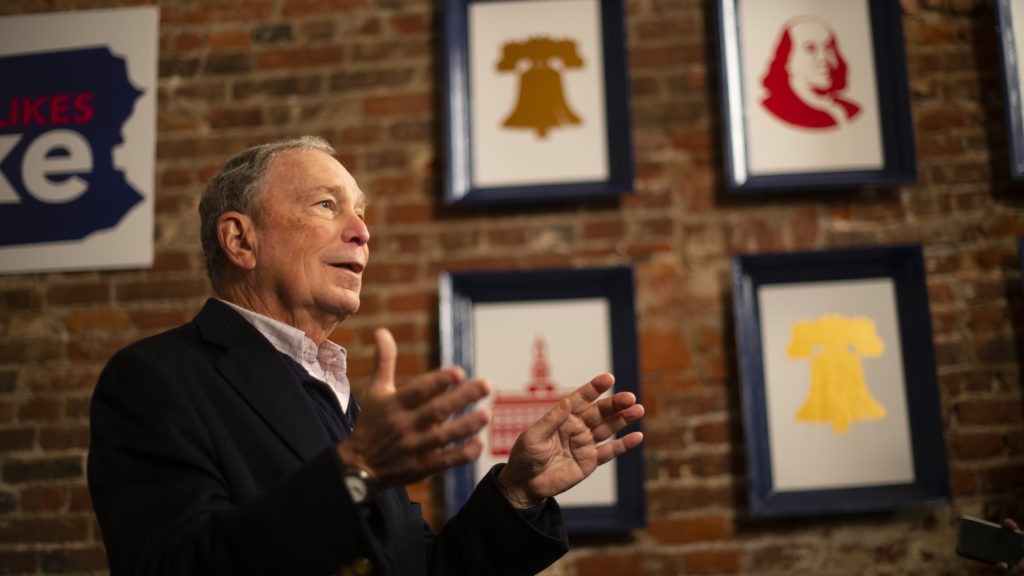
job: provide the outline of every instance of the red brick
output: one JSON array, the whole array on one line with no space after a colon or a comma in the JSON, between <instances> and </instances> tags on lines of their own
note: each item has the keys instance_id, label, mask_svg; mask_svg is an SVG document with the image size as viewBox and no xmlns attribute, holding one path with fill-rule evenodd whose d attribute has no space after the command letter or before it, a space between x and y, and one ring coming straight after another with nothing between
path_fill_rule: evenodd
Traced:
<instances>
[{"instance_id":1,"label":"red brick","mask_svg":"<svg viewBox=\"0 0 1024 576\"><path fill-rule=\"evenodd\" d=\"M38 573L39 567L39 552L32 550L22 550L0 549L0 573L5 574L34 574Z\"/></svg>"},{"instance_id":2,"label":"red brick","mask_svg":"<svg viewBox=\"0 0 1024 576\"><path fill-rule=\"evenodd\" d=\"M7 543L53 543L83 541L88 538L89 524L84 518L58 518L20 519L14 518L4 522L0 522L0 541Z\"/></svg>"},{"instance_id":3,"label":"red brick","mask_svg":"<svg viewBox=\"0 0 1024 576\"><path fill-rule=\"evenodd\" d=\"M584 238L600 239L605 238L616 240L620 240L624 237L625 223L620 220L601 220L603 221L589 222L584 225L582 233Z\"/></svg>"},{"instance_id":4,"label":"red brick","mask_svg":"<svg viewBox=\"0 0 1024 576\"><path fill-rule=\"evenodd\" d=\"M363 108L363 112L370 117L399 117L409 115L417 115L430 112L433 105L433 100L429 94L394 94L392 95L377 95L366 98Z\"/></svg>"},{"instance_id":5,"label":"red brick","mask_svg":"<svg viewBox=\"0 0 1024 576\"><path fill-rule=\"evenodd\" d=\"M78 368L57 368L46 370L33 371L26 378L26 384L33 392L55 392L79 390L88 390L93 387L100 373L100 366L82 366Z\"/></svg>"},{"instance_id":6,"label":"red brick","mask_svg":"<svg viewBox=\"0 0 1024 576\"><path fill-rule=\"evenodd\" d=\"M976 400L962 400L955 408L958 419L963 424L986 425L1017 422L1021 422L1021 406L1019 400L1014 402L1003 399L980 399Z\"/></svg>"},{"instance_id":7,"label":"red brick","mask_svg":"<svg viewBox=\"0 0 1024 576\"><path fill-rule=\"evenodd\" d=\"M371 264L366 270L365 275L367 283L375 283L404 284L412 281L417 277L418 273L416 264L378 264L375 265Z\"/></svg>"},{"instance_id":8,"label":"red brick","mask_svg":"<svg viewBox=\"0 0 1024 576\"><path fill-rule=\"evenodd\" d=\"M971 460L990 458L998 455L1004 450L1005 444L1003 435L998 433L985 432L971 434L962 433L953 438L954 454L958 459Z\"/></svg>"},{"instance_id":9,"label":"red brick","mask_svg":"<svg viewBox=\"0 0 1024 576\"><path fill-rule=\"evenodd\" d=\"M50 484L35 486L29 486L22 490L19 499L22 510L28 512L54 512L62 510L66 506L67 500L65 489L59 486Z\"/></svg>"},{"instance_id":10,"label":"red brick","mask_svg":"<svg viewBox=\"0 0 1024 576\"><path fill-rule=\"evenodd\" d=\"M2 466L3 479L10 484L20 484L42 480L51 480L82 477L83 467L82 457L56 457L45 459L36 458L30 459L7 459Z\"/></svg>"},{"instance_id":11,"label":"red brick","mask_svg":"<svg viewBox=\"0 0 1024 576\"><path fill-rule=\"evenodd\" d=\"M288 0L285 4L281 14L286 18L293 19L308 17L322 18L325 14L336 13L343 13L367 9L369 0Z\"/></svg>"},{"instance_id":12,"label":"red brick","mask_svg":"<svg viewBox=\"0 0 1024 576\"><path fill-rule=\"evenodd\" d=\"M18 380L18 372L14 370L0 370L0 394L8 394L14 391L16 388Z\"/></svg>"},{"instance_id":13,"label":"red brick","mask_svg":"<svg viewBox=\"0 0 1024 576\"><path fill-rule=\"evenodd\" d=\"M80 363L105 363L116 352L136 339L132 336L118 339L102 338L81 338L68 343L67 355L69 360Z\"/></svg>"},{"instance_id":14,"label":"red brick","mask_svg":"<svg viewBox=\"0 0 1024 576\"><path fill-rule=\"evenodd\" d=\"M153 264L151 268L154 272L175 271L190 271L198 268L197 261L201 261L201 256L197 255L190 251L162 251L155 254ZM196 209L191 199L189 199L187 213L192 214Z\"/></svg>"},{"instance_id":15,"label":"red brick","mask_svg":"<svg viewBox=\"0 0 1024 576\"><path fill-rule=\"evenodd\" d=\"M494 229L486 231L487 241L489 245L506 247L513 246L522 246L526 244L529 239L526 231L518 227L516 228Z\"/></svg>"},{"instance_id":16,"label":"red brick","mask_svg":"<svg viewBox=\"0 0 1024 576\"><path fill-rule=\"evenodd\" d=\"M416 294L408 294L396 296L388 299L386 307L389 310L400 313L410 312L417 313L428 313L437 308L437 303L435 299L427 294L418 293Z\"/></svg>"},{"instance_id":17,"label":"red brick","mask_svg":"<svg viewBox=\"0 0 1024 576\"><path fill-rule=\"evenodd\" d=\"M87 486L83 483L82 485L74 485L70 487L69 506L70 511L75 512L92 512L92 506L91 497Z\"/></svg>"},{"instance_id":18,"label":"red brick","mask_svg":"<svg viewBox=\"0 0 1024 576\"><path fill-rule=\"evenodd\" d=\"M700 509L726 507L734 505L735 501L735 495L732 487L712 485L680 485L669 487L646 487L649 514L654 518L660 515L676 513Z\"/></svg>"},{"instance_id":19,"label":"red brick","mask_svg":"<svg viewBox=\"0 0 1024 576\"><path fill-rule=\"evenodd\" d=\"M0 453L8 452L25 451L33 448L35 444L36 432L34 428L22 427L21 428L5 429L0 429Z\"/></svg>"},{"instance_id":20,"label":"red brick","mask_svg":"<svg viewBox=\"0 0 1024 576\"><path fill-rule=\"evenodd\" d=\"M708 444L727 444L731 439L731 431L729 422L711 422L697 426L695 430L695 436L698 441Z\"/></svg>"},{"instance_id":21,"label":"red brick","mask_svg":"<svg viewBox=\"0 0 1024 576\"><path fill-rule=\"evenodd\" d=\"M679 332L675 330L655 330L651 329L642 334L640 346L640 362L642 370L649 371L677 370L690 368L691 358L689 348Z\"/></svg>"},{"instance_id":22,"label":"red brick","mask_svg":"<svg viewBox=\"0 0 1024 576\"><path fill-rule=\"evenodd\" d=\"M75 449L86 450L89 445L89 429L87 425L78 425L76 426L64 426L52 428L45 428L40 430L39 439L40 445L43 450L52 451L57 451Z\"/></svg>"},{"instance_id":23,"label":"red brick","mask_svg":"<svg viewBox=\"0 0 1024 576\"><path fill-rule=\"evenodd\" d=\"M198 310L177 308L173 309L151 309L133 310L129 312L130 317L132 324L141 329L149 331L172 328L182 324L190 320Z\"/></svg>"},{"instance_id":24,"label":"red brick","mask_svg":"<svg viewBox=\"0 0 1024 576\"><path fill-rule=\"evenodd\" d=\"M181 32L174 35L173 40L172 38L174 50L178 52L188 52L193 51L205 46L204 37L194 33L186 32Z\"/></svg>"},{"instance_id":25,"label":"red brick","mask_svg":"<svg viewBox=\"0 0 1024 576\"><path fill-rule=\"evenodd\" d=\"M718 549L710 550L689 552L683 554L683 563L687 574L724 574L739 573L741 566L741 552L736 549Z\"/></svg>"},{"instance_id":26,"label":"red brick","mask_svg":"<svg viewBox=\"0 0 1024 576\"><path fill-rule=\"evenodd\" d=\"M0 364L28 364L43 363L56 360L60 356L62 349L60 343L53 341L37 341L33 342L12 342L6 343L0 342Z\"/></svg>"},{"instance_id":27,"label":"red brick","mask_svg":"<svg viewBox=\"0 0 1024 576\"><path fill-rule=\"evenodd\" d=\"M119 301L131 302L143 300L179 299L191 297L201 297L211 293L208 281L204 278L166 280L164 279L156 279L139 282L129 282L116 286L116 296Z\"/></svg>"},{"instance_id":28,"label":"red brick","mask_svg":"<svg viewBox=\"0 0 1024 576\"><path fill-rule=\"evenodd\" d=\"M0 312L7 314L15 311L24 313L30 310L36 310L40 308L42 303L42 299L39 292L33 288L16 288L8 290L0 290Z\"/></svg>"},{"instance_id":29,"label":"red brick","mask_svg":"<svg viewBox=\"0 0 1024 576\"><path fill-rule=\"evenodd\" d=\"M719 515L713 516L703 516L668 519L653 519L648 523L648 533L660 543L675 544L724 540L733 536L734 532L731 518Z\"/></svg>"},{"instance_id":30,"label":"red brick","mask_svg":"<svg viewBox=\"0 0 1024 576\"><path fill-rule=\"evenodd\" d=\"M431 31L433 22L428 14L400 14L390 18L391 27L399 34L403 36L418 35L422 35Z\"/></svg>"},{"instance_id":31,"label":"red brick","mask_svg":"<svg viewBox=\"0 0 1024 576\"><path fill-rule=\"evenodd\" d=\"M617 576L629 574L638 574L644 563L644 555L639 552L630 552L614 551L606 552L598 551L597 553L580 557L576 565L577 573L592 576Z\"/></svg>"},{"instance_id":32,"label":"red brick","mask_svg":"<svg viewBox=\"0 0 1024 576\"><path fill-rule=\"evenodd\" d=\"M272 16L273 4L269 2L257 1L252 1L239 4L232 2L222 2L219 1L190 6L184 13L184 22L193 25L204 25L229 22L258 22L265 21Z\"/></svg>"},{"instance_id":33,"label":"red brick","mask_svg":"<svg viewBox=\"0 0 1024 576\"><path fill-rule=\"evenodd\" d=\"M997 493L1009 490L1018 490L1024 483L1024 464L1016 463L1013 464L1003 465L993 469L986 474L985 487Z\"/></svg>"},{"instance_id":34,"label":"red brick","mask_svg":"<svg viewBox=\"0 0 1024 576\"><path fill-rule=\"evenodd\" d=\"M124 310L114 309L86 309L84 310L74 310L68 315L67 324L69 332L74 333L101 331L115 331L125 328L128 324L128 315Z\"/></svg>"},{"instance_id":35,"label":"red brick","mask_svg":"<svg viewBox=\"0 0 1024 576\"><path fill-rule=\"evenodd\" d=\"M59 550L48 550L41 553L40 564L44 574L71 573L83 573L87 572L102 573L108 568L105 550L101 547L94 547Z\"/></svg>"},{"instance_id":36,"label":"red brick","mask_svg":"<svg viewBox=\"0 0 1024 576\"><path fill-rule=\"evenodd\" d=\"M294 69L324 66L344 61L346 52L344 47L338 46L322 46L320 47L298 48L282 48L264 51L258 54L256 58L257 66L264 70L273 70L285 68L290 70Z\"/></svg>"},{"instance_id":37,"label":"red brick","mask_svg":"<svg viewBox=\"0 0 1024 576\"><path fill-rule=\"evenodd\" d=\"M250 47L252 43L251 35L249 31L244 29L235 29L231 30L219 30L209 34L207 43L212 50L233 50L246 49Z\"/></svg>"},{"instance_id":38,"label":"red brick","mask_svg":"<svg viewBox=\"0 0 1024 576\"><path fill-rule=\"evenodd\" d=\"M769 544L754 551L750 556L750 565L757 566L759 571L770 572L774 571L781 574L809 573L813 566L808 566L818 553L818 546L791 541L779 545Z\"/></svg>"},{"instance_id":39,"label":"red brick","mask_svg":"<svg viewBox=\"0 0 1024 576\"><path fill-rule=\"evenodd\" d=\"M972 468L967 468L962 466L952 465L950 471L950 475L949 480L951 493L954 497L959 496L966 496L976 494L979 488L979 479L976 471Z\"/></svg>"},{"instance_id":40,"label":"red brick","mask_svg":"<svg viewBox=\"0 0 1024 576\"><path fill-rule=\"evenodd\" d=\"M0 401L0 422L8 422L12 421L15 411L14 407L12 403L8 401Z\"/></svg>"}]
</instances>

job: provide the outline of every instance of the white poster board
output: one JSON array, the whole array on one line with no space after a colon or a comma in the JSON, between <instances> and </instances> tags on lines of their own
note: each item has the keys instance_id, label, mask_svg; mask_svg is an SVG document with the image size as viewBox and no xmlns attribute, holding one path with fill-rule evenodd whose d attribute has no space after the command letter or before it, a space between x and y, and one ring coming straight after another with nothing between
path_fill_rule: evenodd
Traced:
<instances>
[{"instance_id":1,"label":"white poster board","mask_svg":"<svg viewBox=\"0 0 1024 576\"><path fill-rule=\"evenodd\" d=\"M159 25L159 7L147 7L24 15L0 18L0 111L0 273L137 268L149 267L153 262L155 125Z\"/></svg>"}]
</instances>

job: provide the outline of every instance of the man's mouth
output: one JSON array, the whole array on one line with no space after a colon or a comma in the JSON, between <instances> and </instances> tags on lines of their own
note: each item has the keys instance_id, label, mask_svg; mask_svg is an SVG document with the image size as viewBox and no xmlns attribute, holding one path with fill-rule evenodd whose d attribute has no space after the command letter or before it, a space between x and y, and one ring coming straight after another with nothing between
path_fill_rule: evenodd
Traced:
<instances>
[{"instance_id":1,"label":"man's mouth","mask_svg":"<svg viewBox=\"0 0 1024 576\"><path fill-rule=\"evenodd\" d=\"M331 266L337 268L346 269L360 275L364 268L364 265L356 262L346 262L344 263L339 263L331 264Z\"/></svg>"}]
</instances>

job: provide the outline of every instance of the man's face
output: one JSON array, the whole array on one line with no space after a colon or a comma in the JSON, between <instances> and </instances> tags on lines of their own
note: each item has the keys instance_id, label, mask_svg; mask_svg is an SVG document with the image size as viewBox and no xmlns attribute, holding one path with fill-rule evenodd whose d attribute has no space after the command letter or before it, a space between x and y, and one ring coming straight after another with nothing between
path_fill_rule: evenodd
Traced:
<instances>
[{"instance_id":1,"label":"man's face","mask_svg":"<svg viewBox=\"0 0 1024 576\"><path fill-rule=\"evenodd\" d=\"M304 326L306 322L337 322L356 312L360 302L361 276L369 257L369 232L364 220L366 200L351 174L334 158L320 150L294 149L278 152L268 170L262 191L258 197L255 217L256 251L256 267L252 276L253 290L275 317L296 326Z\"/></svg>"},{"instance_id":2,"label":"man's face","mask_svg":"<svg viewBox=\"0 0 1024 576\"><path fill-rule=\"evenodd\" d=\"M793 47L787 67L792 82L800 82L820 90L828 90L831 86L831 72L839 63L832 47L830 33L826 28L815 22L801 22L794 25L790 30Z\"/></svg>"}]
</instances>

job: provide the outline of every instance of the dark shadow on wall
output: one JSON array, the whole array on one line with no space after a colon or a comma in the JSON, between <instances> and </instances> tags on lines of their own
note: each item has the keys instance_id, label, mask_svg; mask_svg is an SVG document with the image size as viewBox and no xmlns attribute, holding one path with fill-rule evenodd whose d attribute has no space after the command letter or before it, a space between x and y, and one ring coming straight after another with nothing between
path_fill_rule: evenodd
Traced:
<instances>
[{"instance_id":1,"label":"dark shadow on wall","mask_svg":"<svg viewBox=\"0 0 1024 576\"><path fill-rule=\"evenodd\" d=\"M985 3L971 14L971 35L975 42L973 67L977 73L978 91L986 143L989 154L989 183L993 201L1016 211L1024 209L1024 183L1012 180L1009 140L1008 103L1001 50L1000 33L992 3ZM989 385L1007 389L1022 385L1021 367L1024 363L1024 289L1020 275L1024 267L1024 256L1021 252L1018 238L1024 237L1024 219L1007 225L1017 229L1001 229L998 233L1008 235L1000 245L1006 245L1006 255L1000 265L1007 311L1007 319L1010 323L1018 369L1013 373L994 372L985 376ZM995 519L1010 517L1017 519L1024 518L1024 462L1019 462L988 470L978 476L978 489L984 492L993 488L993 484L1007 488L997 493L988 494L985 498L982 512L985 517ZM1016 430L1003 437L1004 453L1011 455L1021 450L1024 435L1019 424ZM1019 407L1024 422L1024 404L1018 403ZM991 234L990 230L980 230L980 234Z\"/></svg>"}]
</instances>

